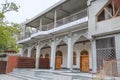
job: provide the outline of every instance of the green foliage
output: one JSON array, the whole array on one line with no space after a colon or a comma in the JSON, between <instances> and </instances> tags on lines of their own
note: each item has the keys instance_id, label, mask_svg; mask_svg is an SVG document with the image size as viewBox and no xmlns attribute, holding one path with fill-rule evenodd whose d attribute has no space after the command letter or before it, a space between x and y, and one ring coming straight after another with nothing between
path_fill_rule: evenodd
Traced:
<instances>
[{"instance_id":1,"label":"green foliage","mask_svg":"<svg viewBox=\"0 0 120 80\"><path fill-rule=\"evenodd\" d=\"M5 25L7 26L0 26L0 50L13 50L18 51L19 45L16 44L16 40L17 36L16 38L15 34L18 34L19 30L18 31L15 27L9 26Z\"/></svg>"},{"instance_id":2,"label":"green foliage","mask_svg":"<svg viewBox=\"0 0 120 80\"><path fill-rule=\"evenodd\" d=\"M16 39L17 41L16 37L17 39L17 35L20 35L21 28L20 28L19 24L16 24L12 23L11 26L10 26L5 23L4 24L5 13L12 11L16 11L17 12L19 8L20 7L16 5L16 4L12 2L8 3L7 0L5 4L2 4L2 7L0 11L0 50L13 50L18 51L18 49L20 46L16 44Z\"/></svg>"}]
</instances>

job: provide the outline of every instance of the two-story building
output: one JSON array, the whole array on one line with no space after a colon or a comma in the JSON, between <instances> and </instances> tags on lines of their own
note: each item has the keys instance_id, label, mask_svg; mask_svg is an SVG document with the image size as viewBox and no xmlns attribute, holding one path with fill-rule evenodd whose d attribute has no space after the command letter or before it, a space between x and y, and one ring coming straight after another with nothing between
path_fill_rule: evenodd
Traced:
<instances>
[{"instance_id":1,"label":"two-story building","mask_svg":"<svg viewBox=\"0 0 120 80\"><path fill-rule=\"evenodd\" d=\"M36 67L37 69L42 68L39 67L40 63L40 58L49 58L49 62L48 66L50 66L50 69L57 70L63 70L72 71L76 70L82 72L91 72L91 70L94 74L103 64L103 60L108 60L119 59L120 55L120 21L120 1L118 0L62 0L57 3L51 7L36 16L29 20L25 23L24 37L16 43L24 45L21 51L22 56L24 56L36 58ZM35 31L30 34L27 34L26 30L28 27L34 29Z\"/></svg>"}]
</instances>

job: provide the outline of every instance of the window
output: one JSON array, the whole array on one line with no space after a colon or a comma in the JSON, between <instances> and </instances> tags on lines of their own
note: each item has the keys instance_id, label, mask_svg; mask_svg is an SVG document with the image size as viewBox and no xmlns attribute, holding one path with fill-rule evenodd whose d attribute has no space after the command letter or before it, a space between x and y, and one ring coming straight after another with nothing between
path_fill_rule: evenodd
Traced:
<instances>
[{"instance_id":1,"label":"window","mask_svg":"<svg viewBox=\"0 0 120 80\"><path fill-rule=\"evenodd\" d=\"M100 39L96 40L96 50L97 60L97 64L98 70L103 64L103 60L108 60L106 61L111 60L115 60L116 58L115 48L115 44L114 37L110 37L112 38L108 38Z\"/></svg>"},{"instance_id":2,"label":"window","mask_svg":"<svg viewBox=\"0 0 120 80\"><path fill-rule=\"evenodd\" d=\"M100 21L106 20L112 18L116 18L114 17L120 16L120 0L109 0L109 1L100 11L96 16L97 18L98 23Z\"/></svg>"}]
</instances>

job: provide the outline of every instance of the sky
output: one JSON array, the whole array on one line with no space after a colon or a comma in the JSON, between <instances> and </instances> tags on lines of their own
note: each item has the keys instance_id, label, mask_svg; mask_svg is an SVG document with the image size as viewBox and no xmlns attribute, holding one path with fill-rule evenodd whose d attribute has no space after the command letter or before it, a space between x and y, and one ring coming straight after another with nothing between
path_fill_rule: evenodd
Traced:
<instances>
[{"instance_id":1,"label":"sky","mask_svg":"<svg viewBox=\"0 0 120 80\"><path fill-rule=\"evenodd\" d=\"M30 19L40 13L48 8L53 5L57 2L61 0L8 0L8 2L12 2L11 1L16 3L16 4L20 5L19 12L10 12L6 14L6 20L9 22L19 23L23 23L23 22L27 20L25 19ZM4 0L0 0L0 4L4 3L6 1Z\"/></svg>"}]
</instances>

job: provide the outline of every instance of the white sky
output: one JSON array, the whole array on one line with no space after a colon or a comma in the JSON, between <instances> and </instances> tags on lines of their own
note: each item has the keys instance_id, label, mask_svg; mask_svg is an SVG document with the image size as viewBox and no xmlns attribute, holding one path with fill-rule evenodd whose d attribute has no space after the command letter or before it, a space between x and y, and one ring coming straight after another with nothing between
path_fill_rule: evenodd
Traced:
<instances>
[{"instance_id":1,"label":"white sky","mask_svg":"<svg viewBox=\"0 0 120 80\"><path fill-rule=\"evenodd\" d=\"M19 12L10 12L6 14L6 20L10 22L21 23L25 21L27 20L25 19L29 19L35 16L41 12L48 8L57 2L61 0L7 0L10 2L11 1L16 3L20 5L20 7ZM4 3L5 0L0 0L0 4Z\"/></svg>"}]
</instances>

